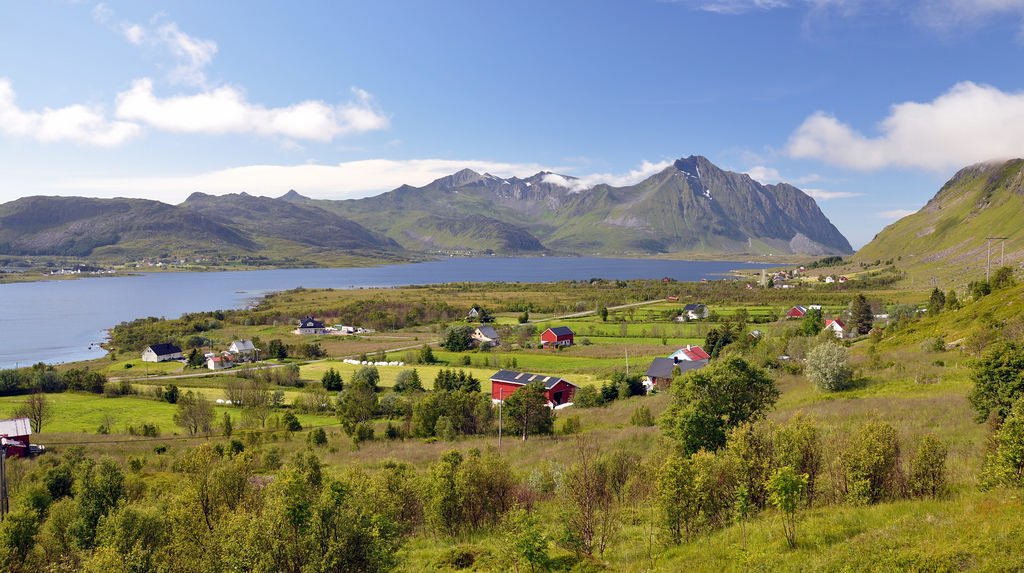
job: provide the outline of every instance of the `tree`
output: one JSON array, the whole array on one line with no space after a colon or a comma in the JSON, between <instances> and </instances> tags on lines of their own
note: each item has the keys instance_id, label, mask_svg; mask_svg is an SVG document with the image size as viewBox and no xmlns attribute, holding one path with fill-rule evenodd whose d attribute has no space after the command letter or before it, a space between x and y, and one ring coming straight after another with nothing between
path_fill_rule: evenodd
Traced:
<instances>
[{"instance_id":1,"label":"tree","mask_svg":"<svg viewBox=\"0 0 1024 573\"><path fill-rule=\"evenodd\" d=\"M230 438L233 432L233 427L230 415L228 412L224 412L222 420L222 430L225 437Z\"/></svg>"},{"instance_id":2,"label":"tree","mask_svg":"<svg viewBox=\"0 0 1024 573\"><path fill-rule=\"evenodd\" d=\"M473 344L472 334L474 330L472 327L461 325L455 325L447 327L441 336L440 346L449 351L456 352L461 352L472 348Z\"/></svg>"},{"instance_id":3,"label":"tree","mask_svg":"<svg viewBox=\"0 0 1024 573\"><path fill-rule=\"evenodd\" d=\"M506 560L512 565L512 570L516 573L523 571L535 572L548 570L550 559L548 553L548 539L543 532L535 515L520 507L516 507L504 515L502 523L502 533L501 540Z\"/></svg>"},{"instance_id":4,"label":"tree","mask_svg":"<svg viewBox=\"0 0 1024 573\"><path fill-rule=\"evenodd\" d=\"M453 391L480 392L480 381L471 374L470 375L460 368L457 372L452 369L441 369L435 377L434 386L435 391Z\"/></svg>"},{"instance_id":5,"label":"tree","mask_svg":"<svg viewBox=\"0 0 1024 573\"><path fill-rule=\"evenodd\" d=\"M809 337L815 336L821 332L824 327L824 320L820 309L809 309L801 324L800 331L801 335Z\"/></svg>"},{"instance_id":6,"label":"tree","mask_svg":"<svg viewBox=\"0 0 1024 573\"><path fill-rule=\"evenodd\" d=\"M365 366L356 371L351 379L350 384L362 384L367 385L376 392L379 388L380 376L379 370L374 366Z\"/></svg>"},{"instance_id":7,"label":"tree","mask_svg":"<svg viewBox=\"0 0 1024 573\"><path fill-rule=\"evenodd\" d=\"M763 417L778 399L779 393L772 379L759 369L738 358L733 357L718 361L702 369L690 371L674 382L670 390L671 401L661 420L664 431L669 437L673 438L687 455L702 449L714 451L725 445L727 431L748 421L755 421Z\"/></svg>"},{"instance_id":8,"label":"tree","mask_svg":"<svg viewBox=\"0 0 1024 573\"><path fill-rule=\"evenodd\" d=\"M858 335L867 335L871 330L873 325L874 315L870 304L862 293L858 293L851 302L850 307L851 318L856 331Z\"/></svg>"},{"instance_id":9,"label":"tree","mask_svg":"<svg viewBox=\"0 0 1024 573\"><path fill-rule=\"evenodd\" d=\"M205 356L198 351L200 350L193 348L189 354L187 361L187 368L191 368L196 369L205 367L206 361Z\"/></svg>"},{"instance_id":10,"label":"tree","mask_svg":"<svg viewBox=\"0 0 1024 573\"><path fill-rule=\"evenodd\" d=\"M968 283L968 291L971 292L972 298L975 301L979 300L985 296L991 294L992 290L990 283L986 280L984 281L972 281Z\"/></svg>"},{"instance_id":11,"label":"tree","mask_svg":"<svg viewBox=\"0 0 1024 573\"><path fill-rule=\"evenodd\" d=\"M1014 270L1012 267L1004 266L995 270L993 274L990 282L992 290L999 290L1013 286L1016 284L1016 279L1014 274Z\"/></svg>"},{"instance_id":12,"label":"tree","mask_svg":"<svg viewBox=\"0 0 1024 573\"><path fill-rule=\"evenodd\" d=\"M946 296L945 310L949 311L954 310L958 310L961 306L956 293L955 289L950 289Z\"/></svg>"},{"instance_id":13,"label":"tree","mask_svg":"<svg viewBox=\"0 0 1024 573\"><path fill-rule=\"evenodd\" d=\"M175 405L178 401L180 394L179 390L177 386L172 384L164 389L163 394L163 399L167 402Z\"/></svg>"},{"instance_id":14,"label":"tree","mask_svg":"<svg viewBox=\"0 0 1024 573\"><path fill-rule=\"evenodd\" d=\"M332 367L322 375L321 382L323 386L327 391L334 392L339 392L343 390L343 380L341 374Z\"/></svg>"},{"instance_id":15,"label":"tree","mask_svg":"<svg viewBox=\"0 0 1024 573\"><path fill-rule=\"evenodd\" d=\"M946 461L948 450L946 444L934 436L929 434L923 438L912 461L909 480L911 493L917 496L939 497L945 491L946 477Z\"/></svg>"},{"instance_id":16,"label":"tree","mask_svg":"<svg viewBox=\"0 0 1024 573\"><path fill-rule=\"evenodd\" d=\"M436 362L436 360L434 356L431 348L428 344L424 344L421 348L418 355L418 362L425 364L432 364Z\"/></svg>"},{"instance_id":17,"label":"tree","mask_svg":"<svg viewBox=\"0 0 1024 573\"><path fill-rule=\"evenodd\" d=\"M670 541L676 544L681 543L684 539L688 541L696 529L697 505L693 490L694 478L691 464L688 458L672 454L659 469L656 486L658 505L661 516L661 524L667 533Z\"/></svg>"},{"instance_id":18,"label":"tree","mask_svg":"<svg viewBox=\"0 0 1024 573\"><path fill-rule=\"evenodd\" d=\"M853 373L848 361L848 352L846 348L835 342L830 341L816 346L806 355L806 369L808 378L820 389L824 391L839 391L849 388L852 383Z\"/></svg>"},{"instance_id":19,"label":"tree","mask_svg":"<svg viewBox=\"0 0 1024 573\"><path fill-rule=\"evenodd\" d=\"M561 540L562 544L579 555L602 554L618 524L615 500L608 469L598 445L593 440L579 439L574 448L576 461L563 473L561 499L563 506L562 522L565 528Z\"/></svg>"},{"instance_id":20,"label":"tree","mask_svg":"<svg viewBox=\"0 0 1024 573\"><path fill-rule=\"evenodd\" d=\"M775 471L768 481L769 499L782 513L785 536L790 548L796 548L796 515L799 502L802 498L807 484L807 476L798 474L789 466L783 466Z\"/></svg>"},{"instance_id":21,"label":"tree","mask_svg":"<svg viewBox=\"0 0 1024 573\"><path fill-rule=\"evenodd\" d=\"M417 369L402 370L398 375L394 386L393 391L397 393L415 392L424 391Z\"/></svg>"},{"instance_id":22,"label":"tree","mask_svg":"<svg viewBox=\"0 0 1024 573\"><path fill-rule=\"evenodd\" d=\"M23 417L29 419L34 433L39 433L45 422L48 421L52 412L52 408L44 393L37 389L27 397L24 403L15 410L14 417Z\"/></svg>"},{"instance_id":23,"label":"tree","mask_svg":"<svg viewBox=\"0 0 1024 573\"><path fill-rule=\"evenodd\" d=\"M302 426L295 414L291 412L286 412L282 417L282 422L285 428L289 432L296 432L302 430Z\"/></svg>"},{"instance_id":24,"label":"tree","mask_svg":"<svg viewBox=\"0 0 1024 573\"><path fill-rule=\"evenodd\" d=\"M1013 406L994 437L994 449L986 458L983 468L981 482L983 487L988 488L1003 486L1019 488L1024 487L1024 398Z\"/></svg>"},{"instance_id":25,"label":"tree","mask_svg":"<svg viewBox=\"0 0 1024 573\"><path fill-rule=\"evenodd\" d=\"M274 358L280 361L282 361L288 358L288 350L286 345L279 339L274 339L269 341L267 353L267 358Z\"/></svg>"},{"instance_id":26,"label":"tree","mask_svg":"<svg viewBox=\"0 0 1024 573\"><path fill-rule=\"evenodd\" d=\"M201 432L210 433L215 414L212 404L203 395L188 391L178 399L176 411L173 418L175 423L187 430L190 436Z\"/></svg>"},{"instance_id":27,"label":"tree","mask_svg":"<svg viewBox=\"0 0 1024 573\"><path fill-rule=\"evenodd\" d=\"M875 503L894 496L898 478L899 446L896 429L886 423L869 423L855 434L851 444L841 459L846 472L847 499L853 504L868 504Z\"/></svg>"},{"instance_id":28,"label":"tree","mask_svg":"<svg viewBox=\"0 0 1024 573\"><path fill-rule=\"evenodd\" d=\"M945 308L946 302L945 294L936 286L931 292L928 305L928 315L937 315Z\"/></svg>"},{"instance_id":29,"label":"tree","mask_svg":"<svg viewBox=\"0 0 1024 573\"><path fill-rule=\"evenodd\" d=\"M609 311L608 311L607 307L602 305L603 306L600 306L598 310L598 314L603 322L607 321Z\"/></svg>"},{"instance_id":30,"label":"tree","mask_svg":"<svg viewBox=\"0 0 1024 573\"><path fill-rule=\"evenodd\" d=\"M528 310L524 310L524 311L518 318L518 323L521 324L525 324L529 322L530 318L529 312Z\"/></svg>"},{"instance_id":31,"label":"tree","mask_svg":"<svg viewBox=\"0 0 1024 573\"><path fill-rule=\"evenodd\" d=\"M1024 393L1024 347L1015 343L1002 342L990 346L973 366L972 375L974 386L969 394L969 399L977 412L977 421L982 422L993 413L998 421L1005 419L1013 405Z\"/></svg>"},{"instance_id":32,"label":"tree","mask_svg":"<svg viewBox=\"0 0 1024 573\"><path fill-rule=\"evenodd\" d=\"M555 413L548 407L543 384L536 382L526 385L518 389L505 399L503 411L508 421L508 427L510 432L522 435L523 441L527 440L528 435L535 434L549 435L553 433Z\"/></svg>"},{"instance_id":33,"label":"tree","mask_svg":"<svg viewBox=\"0 0 1024 573\"><path fill-rule=\"evenodd\" d=\"M338 400L337 411L343 430L350 436L355 436L358 427L369 420L375 415L377 407L374 378L369 372L364 371L372 370L376 373L376 368L363 368L355 374L340 395Z\"/></svg>"}]
</instances>

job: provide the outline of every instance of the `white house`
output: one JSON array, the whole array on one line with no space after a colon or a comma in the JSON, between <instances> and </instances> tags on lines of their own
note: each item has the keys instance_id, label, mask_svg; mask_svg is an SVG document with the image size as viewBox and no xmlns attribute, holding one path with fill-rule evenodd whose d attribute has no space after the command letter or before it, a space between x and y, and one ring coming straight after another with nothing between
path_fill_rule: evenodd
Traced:
<instances>
[{"instance_id":1,"label":"white house","mask_svg":"<svg viewBox=\"0 0 1024 573\"><path fill-rule=\"evenodd\" d=\"M153 345L146 347L142 353L141 359L145 362L159 362L183 359L183 354L181 348L173 344L166 343Z\"/></svg>"},{"instance_id":2,"label":"white house","mask_svg":"<svg viewBox=\"0 0 1024 573\"><path fill-rule=\"evenodd\" d=\"M845 335L846 326L841 319L828 319L825 324L824 329L830 330L835 334L836 338L842 339Z\"/></svg>"},{"instance_id":3,"label":"white house","mask_svg":"<svg viewBox=\"0 0 1024 573\"><path fill-rule=\"evenodd\" d=\"M233 341L229 347L228 352L235 356L238 360L245 361L257 360L258 350L251 340L236 340L238 341Z\"/></svg>"},{"instance_id":4,"label":"white house","mask_svg":"<svg viewBox=\"0 0 1024 573\"><path fill-rule=\"evenodd\" d=\"M479 346L488 346L492 347L500 344L499 336L496 330L491 325L482 325L475 329L471 336Z\"/></svg>"},{"instance_id":5,"label":"white house","mask_svg":"<svg viewBox=\"0 0 1024 573\"><path fill-rule=\"evenodd\" d=\"M685 348L681 348L668 357L670 359L677 364L681 362L704 362L705 364L710 360L710 355L700 346L687 345Z\"/></svg>"},{"instance_id":6,"label":"white house","mask_svg":"<svg viewBox=\"0 0 1024 573\"><path fill-rule=\"evenodd\" d=\"M219 356L213 356L207 359L207 368L211 370L220 370L233 367L234 365L230 358L224 354Z\"/></svg>"}]
</instances>

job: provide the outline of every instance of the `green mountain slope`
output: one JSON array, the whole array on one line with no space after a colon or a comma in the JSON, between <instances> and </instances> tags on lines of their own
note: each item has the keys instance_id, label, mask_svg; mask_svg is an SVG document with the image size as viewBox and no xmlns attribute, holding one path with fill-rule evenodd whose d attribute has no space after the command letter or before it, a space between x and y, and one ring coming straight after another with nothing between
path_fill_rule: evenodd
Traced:
<instances>
[{"instance_id":1,"label":"green mountain slope","mask_svg":"<svg viewBox=\"0 0 1024 573\"><path fill-rule=\"evenodd\" d=\"M916 274L955 280L984 275L989 253L989 237L1008 237L1006 241L992 240L992 265L998 265L1004 253L1006 264L1016 264L1024 259L1024 237L1020 232L1024 217L1024 159L1015 159L1010 161L972 165L960 171L919 211L888 226L856 254L853 261L867 263L877 260L897 259L899 265Z\"/></svg>"},{"instance_id":2,"label":"green mountain slope","mask_svg":"<svg viewBox=\"0 0 1024 573\"><path fill-rule=\"evenodd\" d=\"M94 199L74 197L35 197L23 198L0 206L0 253L11 255L119 256L144 256L188 250L194 252L250 252L257 248L257 244L236 230L202 215L190 213L173 206L155 201L135 199Z\"/></svg>"}]
</instances>

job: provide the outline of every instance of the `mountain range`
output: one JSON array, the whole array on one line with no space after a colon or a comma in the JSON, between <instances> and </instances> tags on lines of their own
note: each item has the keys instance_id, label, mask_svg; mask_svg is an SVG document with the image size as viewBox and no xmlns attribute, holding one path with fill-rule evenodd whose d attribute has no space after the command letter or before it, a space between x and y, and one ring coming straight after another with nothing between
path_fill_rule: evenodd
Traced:
<instances>
[{"instance_id":1,"label":"mountain range","mask_svg":"<svg viewBox=\"0 0 1024 573\"><path fill-rule=\"evenodd\" d=\"M572 177L542 171L528 178L505 178L463 170L420 187L406 185L373 197L351 200L312 200L292 190L279 198L257 197L242 193L217 196L195 193L178 206L140 199L98 199L67 197L26 197L0 206L0 255L61 255L98 258L172 257L216 253L275 260L316 261L337 252L356 257L410 258L421 252L456 251L510 254L632 254L685 253L698 255L775 254L798 253L816 255L853 253L849 243L806 193L788 184L762 185L746 175L723 171L701 156L686 157L635 185L617 187L604 184L589 187Z\"/></svg>"}]
</instances>

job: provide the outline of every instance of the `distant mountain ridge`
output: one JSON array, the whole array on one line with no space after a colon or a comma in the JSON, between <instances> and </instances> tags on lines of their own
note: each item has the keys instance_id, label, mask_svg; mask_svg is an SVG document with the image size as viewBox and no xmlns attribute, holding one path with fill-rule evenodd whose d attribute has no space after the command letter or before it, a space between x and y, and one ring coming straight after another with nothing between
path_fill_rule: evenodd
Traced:
<instances>
[{"instance_id":1,"label":"distant mountain ridge","mask_svg":"<svg viewBox=\"0 0 1024 573\"><path fill-rule=\"evenodd\" d=\"M746 175L723 171L701 156L684 158L634 186L618 187L603 184L582 190L571 186L573 178L542 172L527 178L503 178L466 169L419 187L405 185L387 193L363 199L335 201L288 198L318 205L386 234L411 251L446 246L453 249L472 248L479 235L449 233L441 237L430 231L438 217L472 221L482 218L503 222L507 226L492 231L492 246L531 251L539 244L549 251L573 253L763 253L852 254L851 245L820 210L813 199L795 187L785 184L763 186Z\"/></svg>"},{"instance_id":2,"label":"distant mountain ridge","mask_svg":"<svg viewBox=\"0 0 1024 573\"><path fill-rule=\"evenodd\" d=\"M527 178L505 178L464 169L420 187L405 185L374 197L352 200L311 200L292 189L278 198L258 197L243 193L215 196L195 192L177 207L149 200L30 197L0 205L0 254L143 257L166 253L230 253L263 257L268 251L312 261L331 252L365 256L409 257L414 252L461 251L479 253L646 254L678 252L705 255L760 254L764 253L849 254L853 248L808 195L788 184L762 185L746 175L721 170L702 156L685 157L635 185L618 187L602 184L586 188L574 178L543 171Z\"/></svg>"}]
</instances>

